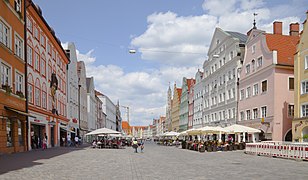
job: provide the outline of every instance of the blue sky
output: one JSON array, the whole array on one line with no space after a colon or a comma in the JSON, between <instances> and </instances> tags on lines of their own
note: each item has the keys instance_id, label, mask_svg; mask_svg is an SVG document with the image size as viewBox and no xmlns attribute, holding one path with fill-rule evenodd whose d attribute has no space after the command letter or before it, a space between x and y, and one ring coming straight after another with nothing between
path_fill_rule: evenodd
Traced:
<instances>
[{"instance_id":1,"label":"blue sky","mask_svg":"<svg viewBox=\"0 0 308 180\"><path fill-rule=\"evenodd\" d=\"M220 27L225 30L237 31L245 34L252 26L253 12L257 12L257 27L272 33L272 21L277 20L284 22L284 32L288 32L288 26L290 22L304 21L308 0L270 0L266 1L258 0L175 0L108 0L93 0L89 1L73 0L55 0L51 1L39 0L34 0L42 9L43 15L51 27L55 29L56 34L60 39L62 43L69 42L74 42L78 50L78 58L86 62L88 76L94 76L96 88L108 96L115 102L119 99L121 104L131 108L131 124L136 125L149 125L152 119L165 114L166 92L170 81L173 87L174 81L180 88L183 75L189 78L194 76L198 68L201 68L206 56L211 37L216 27ZM137 49L137 54L131 54L127 52L131 48ZM121 117L126 118L123 108Z\"/></svg>"}]
</instances>

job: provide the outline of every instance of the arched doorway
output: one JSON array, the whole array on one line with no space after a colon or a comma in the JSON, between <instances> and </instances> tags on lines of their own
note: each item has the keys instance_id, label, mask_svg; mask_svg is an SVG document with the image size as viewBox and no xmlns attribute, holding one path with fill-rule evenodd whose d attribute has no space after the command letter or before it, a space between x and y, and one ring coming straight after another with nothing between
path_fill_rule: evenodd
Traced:
<instances>
[{"instance_id":1,"label":"arched doorway","mask_svg":"<svg viewBox=\"0 0 308 180\"><path fill-rule=\"evenodd\" d=\"M291 129L286 133L285 138L284 140L287 141L291 142L292 140L292 129Z\"/></svg>"},{"instance_id":2,"label":"arched doorway","mask_svg":"<svg viewBox=\"0 0 308 180\"><path fill-rule=\"evenodd\" d=\"M304 140L304 136L307 137L308 135L308 126L305 126L307 127L303 128L302 132L303 142L308 142L308 138L305 138Z\"/></svg>"}]
</instances>

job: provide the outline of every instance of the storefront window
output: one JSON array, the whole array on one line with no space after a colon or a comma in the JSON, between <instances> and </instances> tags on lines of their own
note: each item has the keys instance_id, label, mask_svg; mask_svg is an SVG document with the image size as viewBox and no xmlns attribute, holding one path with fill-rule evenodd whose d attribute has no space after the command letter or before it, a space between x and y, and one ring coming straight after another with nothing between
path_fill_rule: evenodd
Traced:
<instances>
[{"instance_id":1,"label":"storefront window","mask_svg":"<svg viewBox=\"0 0 308 180\"><path fill-rule=\"evenodd\" d=\"M9 147L13 146L13 122L12 124L11 120L7 119L6 124L7 140L7 147Z\"/></svg>"},{"instance_id":2,"label":"storefront window","mask_svg":"<svg viewBox=\"0 0 308 180\"><path fill-rule=\"evenodd\" d=\"M22 146L24 145L23 136L24 133L23 132L22 124L20 120L18 120L18 137L19 145Z\"/></svg>"}]
</instances>

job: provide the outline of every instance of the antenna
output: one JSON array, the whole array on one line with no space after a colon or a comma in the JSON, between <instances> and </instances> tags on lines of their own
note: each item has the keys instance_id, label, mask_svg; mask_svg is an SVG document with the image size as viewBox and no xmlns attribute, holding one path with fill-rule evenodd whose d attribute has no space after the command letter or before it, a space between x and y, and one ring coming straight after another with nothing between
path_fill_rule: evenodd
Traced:
<instances>
[{"instance_id":1,"label":"antenna","mask_svg":"<svg viewBox=\"0 0 308 180\"><path fill-rule=\"evenodd\" d=\"M253 13L254 19L253 25L253 29L257 29L256 24L256 23L255 19L258 14L257 13Z\"/></svg>"}]
</instances>

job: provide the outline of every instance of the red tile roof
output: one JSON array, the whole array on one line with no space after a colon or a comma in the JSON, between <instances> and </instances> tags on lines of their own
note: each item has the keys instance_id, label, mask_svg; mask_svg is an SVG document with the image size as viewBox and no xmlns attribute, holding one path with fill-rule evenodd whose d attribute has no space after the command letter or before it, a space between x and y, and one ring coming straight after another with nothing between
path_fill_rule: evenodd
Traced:
<instances>
[{"instance_id":1,"label":"red tile roof","mask_svg":"<svg viewBox=\"0 0 308 180\"><path fill-rule=\"evenodd\" d=\"M179 99L181 97L182 89L180 88L175 89L177 90L178 95Z\"/></svg>"},{"instance_id":2,"label":"red tile roof","mask_svg":"<svg viewBox=\"0 0 308 180\"><path fill-rule=\"evenodd\" d=\"M122 121L122 129L129 129L130 127L127 121Z\"/></svg>"},{"instance_id":3,"label":"red tile roof","mask_svg":"<svg viewBox=\"0 0 308 180\"><path fill-rule=\"evenodd\" d=\"M188 90L189 92L191 87L194 83L195 85L195 79L191 78L193 79L187 79Z\"/></svg>"},{"instance_id":4,"label":"red tile roof","mask_svg":"<svg viewBox=\"0 0 308 180\"><path fill-rule=\"evenodd\" d=\"M271 51L276 50L278 55L277 59L277 63L283 65L289 65L293 66L294 64L294 55L296 52L296 46L299 41L299 36L293 36L274 34L267 34L266 32L266 42L268 47Z\"/></svg>"}]
</instances>

